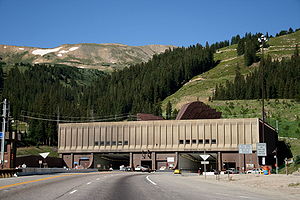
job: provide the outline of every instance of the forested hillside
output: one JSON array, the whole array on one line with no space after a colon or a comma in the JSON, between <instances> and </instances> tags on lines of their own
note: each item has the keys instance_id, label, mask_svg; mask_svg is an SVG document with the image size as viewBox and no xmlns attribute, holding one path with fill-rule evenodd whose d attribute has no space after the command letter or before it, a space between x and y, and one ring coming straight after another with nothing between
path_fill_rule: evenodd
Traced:
<instances>
[{"instance_id":1,"label":"forested hillside","mask_svg":"<svg viewBox=\"0 0 300 200\"><path fill-rule=\"evenodd\" d=\"M247 68L247 55L256 58L250 62L255 62L259 60L256 40L261 34L248 34L244 37L234 36L231 41L231 47L228 40L211 45L207 43L204 47L199 44L188 47L169 49L165 53L156 55L146 63L137 64L111 73L105 73L95 70L82 69L56 64L37 64L33 65L20 63L14 64L0 63L0 79L1 99L7 98L11 103L11 116L17 122L25 122L30 125L23 141L24 145L35 145L40 144L57 145L57 122L107 121L124 120L128 116L141 112L162 115L162 101L171 95L195 83L210 82L210 87L204 89L210 91L206 97L211 96L213 87L218 86L215 90L215 99L260 99L260 92L258 88L261 84L259 79L260 69L256 63ZM299 59L296 53L293 58L273 61L269 58L264 62L266 72L265 77L268 83L266 87L268 98L296 98L299 94L299 70ZM238 56L237 49L244 51L243 55ZM235 81L230 82L228 76L234 81L234 71L236 71ZM299 35L299 32L289 34L293 37ZM171 103L168 103L170 111L169 118L172 111ZM273 38L272 43L278 42L278 38ZM196 74L202 76L195 79ZM197 89L197 92L201 94L201 89ZM16 123L11 128L16 129ZM189 96L193 94L187 90ZM268 49L274 48L272 44ZM243 74L248 74L244 79ZM245 54L248 50L251 54ZM238 62L240 68L236 68ZM292 51L296 49L291 46ZM212 74L214 78L209 78ZM177 97L176 101L181 100Z\"/></svg>"},{"instance_id":2,"label":"forested hillside","mask_svg":"<svg viewBox=\"0 0 300 200\"><path fill-rule=\"evenodd\" d=\"M177 48L173 50L169 50L162 54L154 56L149 62L135 65L120 71L116 71L110 74L94 71L85 71L81 69L60 65L38 65L20 64L12 65L1 63L1 68L4 72L4 76L1 76L4 84L1 84L2 92L2 99L7 98L11 103L11 116L16 120L29 122L29 130L24 141L25 144L46 144L55 145L57 141L56 121L59 117L60 122L73 121L90 121L102 119L108 116L116 116L109 120L117 119L125 113L134 114L140 112L152 113L157 115L161 115L161 100L174 92L195 75L207 71L215 66L213 58L213 54L216 48L225 44L218 44L211 46L202 47L201 45L197 45L186 48ZM89 75L91 80L87 80Z\"/></svg>"},{"instance_id":3,"label":"forested hillside","mask_svg":"<svg viewBox=\"0 0 300 200\"><path fill-rule=\"evenodd\" d=\"M260 62L259 68L251 73L245 76L241 75L239 66L237 66L235 78L233 82L227 81L225 85L221 84L217 86L213 95L213 99L219 100L262 99L262 86L264 86L265 98L270 99L298 99L300 102L300 59L299 54L298 47L296 47L295 52L291 59L287 58L283 59L281 61L275 60L274 62L270 56Z\"/></svg>"}]
</instances>

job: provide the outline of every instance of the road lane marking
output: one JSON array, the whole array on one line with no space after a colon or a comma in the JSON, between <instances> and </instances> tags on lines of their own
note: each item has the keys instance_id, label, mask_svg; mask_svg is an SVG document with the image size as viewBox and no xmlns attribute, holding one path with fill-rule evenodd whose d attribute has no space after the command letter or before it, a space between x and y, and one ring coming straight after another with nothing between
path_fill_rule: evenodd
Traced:
<instances>
[{"instance_id":1,"label":"road lane marking","mask_svg":"<svg viewBox=\"0 0 300 200\"><path fill-rule=\"evenodd\" d=\"M238 196L241 198L249 198L251 197L243 196Z\"/></svg>"},{"instance_id":2,"label":"road lane marking","mask_svg":"<svg viewBox=\"0 0 300 200\"><path fill-rule=\"evenodd\" d=\"M221 193L216 193L217 195L230 196L229 194Z\"/></svg>"},{"instance_id":3,"label":"road lane marking","mask_svg":"<svg viewBox=\"0 0 300 200\"><path fill-rule=\"evenodd\" d=\"M150 181L149 174L146 178L148 181L154 185L158 185L156 183L151 180Z\"/></svg>"},{"instance_id":4,"label":"road lane marking","mask_svg":"<svg viewBox=\"0 0 300 200\"><path fill-rule=\"evenodd\" d=\"M87 185L91 184L93 182L88 182Z\"/></svg>"},{"instance_id":5,"label":"road lane marking","mask_svg":"<svg viewBox=\"0 0 300 200\"><path fill-rule=\"evenodd\" d=\"M98 180L100 180L100 178L95 179Z\"/></svg>"},{"instance_id":6,"label":"road lane marking","mask_svg":"<svg viewBox=\"0 0 300 200\"><path fill-rule=\"evenodd\" d=\"M72 176L70 175L59 175L61 176L56 176L50 177L39 179L28 181L17 183L8 185L0 186L0 189L8 188L10 187L26 184L36 182L47 180L56 178L61 177L68 176Z\"/></svg>"},{"instance_id":7,"label":"road lane marking","mask_svg":"<svg viewBox=\"0 0 300 200\"><path fill-rule=\"evenodd\" d=\"M72 194L76 192L77 192L77 190L74 190L68 194Z\"/></svg>"},{"instance_id":8,"label":"road lane marking","mask_svg":"<svg viewBox=\"0 0 300 200\"><path fill-rule=\"evenodd\" d=\"M32 183L46 180L57 178L68 176L80 175L84 175L99 174L99 172L92 172L90 173L76 173L61 175L49 177L33 180L29 181L21 182L13 184L8 185L0 186L0 190L2 189L20 185ZM100 172L100 174L107 174L104 172Z\"/></svg>"}]
</instances>

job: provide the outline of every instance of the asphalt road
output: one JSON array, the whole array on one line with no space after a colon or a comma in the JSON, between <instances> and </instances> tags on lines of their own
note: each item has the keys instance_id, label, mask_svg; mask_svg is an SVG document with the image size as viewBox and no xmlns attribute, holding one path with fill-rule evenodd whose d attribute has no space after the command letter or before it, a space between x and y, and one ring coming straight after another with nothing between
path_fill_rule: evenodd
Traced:
<instances>
[{"instance_id":1,"label":"asphalt road","mask_svg":"<svg viewBox=\"0 0 300 200\"><path fill-rule=\"evenodd\" d=\"M124 200L128 199L133 200L161 200L180 200L187 199L191 200L196 199L218 199L222 200L227 199L233 200L242 199L258 200L259 199L284 199L283 197L279 197L275 194L267 194L255 192L248 188L234 187L231 185L223 185L205 181L196 176L188 176L174 175L170 173L147 173L117 172L104 172L100 173L74 174L62 174L38 176L18 177L14 178L0 179L0 200L30 200L28 199L36 200L60 199L85 200L94 199L115 200L120 199Z\"/></svg>"}]
</instances>

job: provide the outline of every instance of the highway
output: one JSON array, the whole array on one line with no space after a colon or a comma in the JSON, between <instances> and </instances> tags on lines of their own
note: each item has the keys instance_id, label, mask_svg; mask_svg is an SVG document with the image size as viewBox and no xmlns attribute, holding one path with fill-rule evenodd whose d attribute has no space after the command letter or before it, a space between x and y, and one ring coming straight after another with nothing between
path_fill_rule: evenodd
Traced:
<instances>
[{"instance_id":1,"label":"highway","mask_svg":"<svg viewBox=\"0 0 300 200\"><path fill-rule=\"evenodd\" d=\"M233 200L244 199L257 200L262 198L266 200L277 199L284 199L284 197L278 197L276 194L253 192L248 188L234 187L231 185L224 185L206 181L197 176L190 176L174 175L170 173L162 173L106 172L97 172L95 173L62 174L19 177L0 179L0 199L3 200L49 200L57 199L88 200L92 199L115 200L121 199L124 200L128 199L133 200L177 200L187 199L191 200L196 199L218 199L222 200L227 199Z\"/></svg>"}]
</instances>

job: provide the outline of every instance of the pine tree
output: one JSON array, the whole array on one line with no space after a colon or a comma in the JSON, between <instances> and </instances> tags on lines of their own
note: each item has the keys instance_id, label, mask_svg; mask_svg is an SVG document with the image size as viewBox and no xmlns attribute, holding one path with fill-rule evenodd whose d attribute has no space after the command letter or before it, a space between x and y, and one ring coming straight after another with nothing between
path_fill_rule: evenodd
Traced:
<instances>
[{"instance_id":1,"label":"pine tree","mask_svg":"<svg viewBox=\"0 0 300 200\"><path fill-rule=\"evenodd\" d=\"M171 119L172 113L172 106L170 101L168 101L166 108L166 119Z\"/></svg>"},{"instance_id":2,"label":"pine tree","mask_svg":"<svg viewBox=\"0 0 300 200\"><path fill-rule=\"evenodd\" d=\"M239 56L244 54L245 50L245 41L246 40L242 39L240 40L239 40L237 48L237 55Z\"/></svg>"},{"instance_id":3,"label":"pine tree","mask_svg":"<svg viewBox=\"0 0 300 200\"><path fill-rule=\"evenodd\" d=\"M299 57L299 53L298 44L296 44L296 45L293 57Z\"/></svg>"},{"instance_id":4,"label":"pine tree","mask_svg":"<svg viewBox=\"0 0 300 200\"><path fill-rule=\"evenodd\" d=\"M177 116L179 111L175 108L172 113L172 115L171 119L176 119Z\"/></svg>"}]
</instances>

